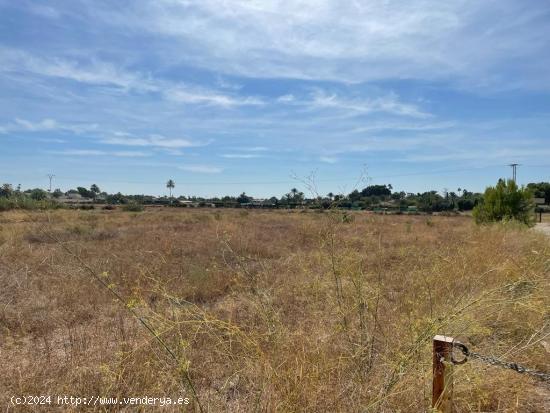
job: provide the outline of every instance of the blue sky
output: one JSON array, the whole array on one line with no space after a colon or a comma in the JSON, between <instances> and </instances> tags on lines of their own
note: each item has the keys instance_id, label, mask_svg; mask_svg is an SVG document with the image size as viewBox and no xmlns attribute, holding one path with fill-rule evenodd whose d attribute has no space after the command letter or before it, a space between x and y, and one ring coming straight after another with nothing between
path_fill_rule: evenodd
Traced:
<instances>
[{"instance_id":1,"label":"blue sky","mask_svg":"<svg viewBox=\"0 0 550 413\"><path fill-rule=\"evenodd\" d=\"M507 163L518 162L518 182L550 180L550 2L535 0L448 0L360 0L343 2L335 0L218 0L62 1L0 0L0 180L28 187L47 187L47 173L55 173L54 186L64 189L96 183L108 192L166 194L164 184L170 177L176 181L176 194L217 195L247 193L257 196L281 195L294 186L306 190L300 180L313 173L319 193L351 191L363 175L373 183L390 183L397 189L411 192L463 188L478 190L511 173Z\"/></svg>"}]
</instances>

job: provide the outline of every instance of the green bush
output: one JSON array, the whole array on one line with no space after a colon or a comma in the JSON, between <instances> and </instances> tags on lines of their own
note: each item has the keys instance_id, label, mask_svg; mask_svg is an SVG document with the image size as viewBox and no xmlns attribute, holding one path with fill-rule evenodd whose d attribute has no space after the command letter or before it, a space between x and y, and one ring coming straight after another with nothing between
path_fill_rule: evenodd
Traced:
<instances>
[{"instance_id":1,"label":"green bush","mask_svg":"<svg viewBox=\"0 0 550 413\"><path fill-rule=\"evenodd\" d=\"M38 209L56 209L64 207L59 203L55 201L45 199L43 200L37 200L27 196L13 196L9 197L0 197L0 211L5 211L13 209L35 210Z\"/></svg>"},{"instance_id":2,"label":"green bush","mask_svg":"<svg viewBox=\"0 0 550 413\"><path fill-rule=\"evenodd\" d=\"M533 196L530 190L524 187L519 188L516 183L512 180L505 181L501 178L495 187L488 187L485 191L483 199L473 210L473 215L477 224L504 221L510 221L514 220L530 226L534 224L534 211Z\"/></svg>"},{"instance_id":3,"label":"green bush","mask_svg":"<svg viewBox=\"0 0 550 413\"><path fill-rule=\"evenodd\" d=\"M0 211L5 211L16 208L15 207L15 204L13 199L12 198L0 197Z\"/></svg>"},{"instance_id":4,"label":"green bush","mask_svg":"<svg viewBox=\"0 0 550 413\"><path fill-rule=\"evenodd\" d=\"M121 207L124 211L133 212L141 212L144 210L144 206L141 204L135 202L131 202L127 204L125 204Z\"/></svg>"}]
</instances>

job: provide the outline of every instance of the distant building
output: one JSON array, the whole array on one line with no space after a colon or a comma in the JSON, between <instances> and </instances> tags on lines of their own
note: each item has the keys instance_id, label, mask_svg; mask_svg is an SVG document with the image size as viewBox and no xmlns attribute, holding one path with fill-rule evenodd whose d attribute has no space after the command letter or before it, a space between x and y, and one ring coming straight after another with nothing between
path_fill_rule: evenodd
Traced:
<instances>
[{"instance_id":1,"label":"distant building","mask_svg":"<svg viewBox=\"0 0 550 413\"><path fill-rule=\"evenodd\" d=\"M178 200L178 203L181 205L188 207L199 207L199 203L194 201L186 200Z\"/></svg>"}]
</instances>

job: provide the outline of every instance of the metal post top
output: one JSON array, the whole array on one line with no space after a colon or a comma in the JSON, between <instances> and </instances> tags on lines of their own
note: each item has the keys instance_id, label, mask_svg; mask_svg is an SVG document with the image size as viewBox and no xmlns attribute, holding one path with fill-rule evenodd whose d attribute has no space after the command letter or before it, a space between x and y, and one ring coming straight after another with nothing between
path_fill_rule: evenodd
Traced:
<instances>
[{"instance_id":1,"label":"metal post top","mask_svg":"<svg viewBox=\"0 0 550 413\"><path fill-rule=\"evenodd\" d=\"M454 342L454 338L449 336L440 335L436 335L433 337L433 341L436 341L448 343L452 343Z\"/></svg>"}]
</instances>

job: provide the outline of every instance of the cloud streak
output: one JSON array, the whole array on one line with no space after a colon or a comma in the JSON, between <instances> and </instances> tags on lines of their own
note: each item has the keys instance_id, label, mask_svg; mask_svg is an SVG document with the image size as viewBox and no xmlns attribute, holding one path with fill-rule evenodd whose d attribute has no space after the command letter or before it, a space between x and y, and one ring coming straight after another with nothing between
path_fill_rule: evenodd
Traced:
<instances>
[{"instance_id":1,"label":"cloud streak","mask_svg":"<svg viewBox=\"0 0 550 413\"><path fill-rule=\"evenodd\" d=\"M218 166L205 165L193 164L195 165L191 165L179 166L178 169L179 169L190 172L204 174L217 174L223 172L223 168L217 167Z\"/></svg>"},{"instance_id":2,"label":"cloud streak","mask_svg":"<svg viewBox=\"0 0 550 413\"><path fill-rule=\"evenodd\" d=\"M60 122L54 119L46 118L39 121L32 121L20 118L15 118L13 122L0 126L0 133L21 132L36 132L59 131L71 132L79 134L82 133L96 130L99 126L96 124L73 124Z\"/></svg>"},{"instance_id":3,"label":"cloud streak","mask_svg":"<svg viewBox=\"0 0 550 413\"><path fill-rule=\"evenodd\" d=\"M101 139L99 143L110 145L152 147L172 149L196 147L207 145L210 142L198 142L192 141L186 138L168 138L164 136L156 134L149 135L148 137L137 137L124 133L115 133L116 136Z\"/></svg>"},{"instance_id":4,"label":"cloud streak","mask_svg":"<svg viewBox=\"0 0 550 413\"><path fill-rule=\"evenodd\" d=\"M151 156L148 154L143 152L133 151L119 151L109 152L100 150L84 149L68 149L60 151L49 151L49 153L57 155L68 156L109 156L125 158L146 157Z\"/></svg>"},{"instance_id":5,"label":"cloud streak","mask_svg":"<svg viewBox=\"0 0 550 413\"><path fill-rule=\"evenodd\" d=\"M241 154L233 153L231 154L222 154L221 157L229 159L251 159L258 158L262 157L262 155L249 153L247 154Z\"/></svg>"},{"instance_id":6,"label":"cloud streak","mask_svg":"<svg viewBox=\"0 0 550 413\"><path fill-rule=\"evenodd\" d=\"M321 156L319 159L321 162L330 164L334 164L338 162L338 158L326 156Z\"/></svg>"},{"instance_id":7,"label":"cloud streak","mask_svg":"<svg viewBox=\"0 0 550 413\"><path fill-rule=\"evenodd\" d=\"M321 90L317 90L313 95L313 99L309 102L305 102L304 104L313 108L328 109L334 109L354 112L362 114L366 114L380 112L401 116L420 118L430 118L432 115L421 110L415 105L404 103L399 100L398 96L394 93L372 99L362 99L344 98L335 94L328 94Z\"/></svg>"},{"instance_id":8,"label":"cloud streak","mask_svg":"<svg viewBox=\"0 0 550 413\"><path fill-rule=\"evenodd\" d=\"M155 93L170 101L193 105L211 105L229 108L237 106L255 106L265 104L260 98L248 96L230 95L203 87L160 79L134 71L129 71L111 63L94 59L87 61L78 61L73 59L54 57L43 58L38 56L31 55L25 51L0 47L0 60L2 64L0 71L7 72L25 72L33 75L68 80L88 85L116 87L125 92L150 93Z\"/></svg>"}]
</instances>

